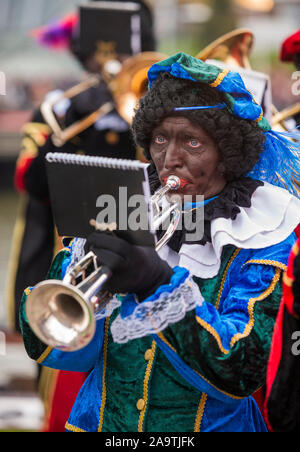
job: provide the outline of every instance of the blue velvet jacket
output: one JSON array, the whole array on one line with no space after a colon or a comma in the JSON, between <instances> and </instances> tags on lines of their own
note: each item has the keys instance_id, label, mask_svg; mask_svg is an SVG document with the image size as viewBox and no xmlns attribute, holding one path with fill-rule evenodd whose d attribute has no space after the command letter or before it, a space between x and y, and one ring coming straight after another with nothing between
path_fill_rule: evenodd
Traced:
<instances>
[{"instance_id":1,"label":"blue velvet jacket","mask_svg":"<svg viewBox=\"0 0 300 452\"><path fill-rule=\"evenodd\" d=\"M281 297L281 273L286 269L288 255L296 237L292 233L285 241L267 248L254 250L238 249L230 245L225 246L222 255L220 271L216 277L209 279L192 278L185 269L176 267L170 284L161 288L138 306L133 297L127 296L110 315L97 320L96 334L88 346L76 352L65 352L47 347L38 340L31 331L26 318L25 310L26 296L33 289L28 289L23 298L21 313L21 323L25 345L29 355L43 365L51 368L90 373L77 398L66 427L67 431L109 432L140 431L156 432L229 431L266 431L265 423L252 395L259 388L264 384L266 367L274 324ZM155 312L156 306L163 317L165 303L176 303L184 292L185 301L198 296L198 301L188 307L179 320L170 319L160 328L142 331L134 339L127 331L147 321L140 310L140 305L148 306L146 313ZM71 251L67 249L59 253L53 264L51 278L60 278ZM192 283L200 289L199 293L186 290ZM123 327L124 333L122 341L119 334Z\"/></svg>"}]
</instances>

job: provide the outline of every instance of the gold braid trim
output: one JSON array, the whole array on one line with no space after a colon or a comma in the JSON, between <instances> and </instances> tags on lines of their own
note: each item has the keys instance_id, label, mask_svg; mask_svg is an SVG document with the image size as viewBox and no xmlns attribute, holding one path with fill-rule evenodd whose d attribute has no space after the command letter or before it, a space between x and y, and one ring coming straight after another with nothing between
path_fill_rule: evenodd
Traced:
<instances>
[{"instance_id":1,"label":"gold braid trim","mask_svg":"<svg viewBox=\"0 0 300 452\"><path fill-rule=\"evenodd\" d=\"M197 414L194 426L194 432L200 432L202 420L206 403L207 399L207 394L203 393L202 394L201 399L198 407Z\"/></svg>"},{"instance_id":2,"label":"gold braid trim","mask_svg":"<svg viewBox=\"0 0 300 452\"><path fill-rule=\"evenodd\" d=\"M262 120L263 116L263 112L262 110L259 116L259 117L254 121L258 123Z\"/></svg>"},{"instance_id":3,"label":"gold braid trim","mask_svg":"<svg viewBox=\"0 0 300 452\"><path fill-rule=\"evenodd\" d=\"M210 83L210 86L214 88L218 87L221 84L223 80L230 71L229 69L226 69L221 72L220 73L214 82Z\"/></svg>"},{"instance_id":4,"label":"gold braid trim","mask_svg":"<svg viewBox=\"0 0 300 452\"><path fill-rule=\"evenodd\" d=\"M106 401L106 384L105 380L106 374L107 354L108 338L108 331L110 318L109 316L106 320L105 327L105 332L103 350L103 362L102 383L102 396L101 400L100 417L98 427L98 432L102 432L104 413Z\"/></svg>"},{"instance_id":5,"label":"gold braid trim","mask_svg":"<svg viewBox=\"0 0 300 452\"><path fill-rule=\"evenodd\" d=\"M231 257L226 267L224 274L222 278L220 290L219 290L216 304L216 308L217 310L219 309L219 305L224 286L226 280L227 274L231 265L233 261L241 250L242 249L236 249L232 256Z\"/></svg>"},{"instance_id":6,"label":"gold braid trim","mask_svg":"<svg viewBox=\"0 0 300 452\"><path fill-rule=\"evenodd\" d=\"M254 316L254 308L255 304L257 301L261 301L268 297L274 290L280 278L281 273L281 269L280 268L276 268L275 274L271 283L268 289L263 292L260 296L253 298L250 299L248 305L249 321L245 328L243 333L238 333L232 337L230 344L230 347L233 347L235 343L239 340L248 336L254 326L255 321Z\"/></svg>"},{"instance_id":7,"label":"gold braid trim","mask_svg":"<svg viewBox=\"0 0 300 452\"><path fill-rule=\"evenodd\" d=\"M277 261L264 259L252 259L243 264L243 267L248 264L252 263L257 264L270 265L279 268L284 271L288 270L287 269L287 265Z\"/></svg>"},{"instance_id":8,"label":"gold braid trim","mask_svg":"<svg viewBox=\"0 0 300 452\"><path fill-rule=\"evenodd\" d=\"M49 355L52 352L53 348L49 346L48 346L45 351L44 351L40 357L40 358L37 359L37 363L42 364L43 362Z\"/></svg>"},{"instance_id":9,"label":"gold braid trim","mask_svg":"<svg viewBox=\"0 0 300 452\"><path fill-rule=\"evenodd\" d=\"M223 347L221 339L216 330L212 329L214 328L202 319L200 317L196 316L196 321L210 333L216 340L220 349L224 354L228 354L230 352ZM221 281L221 286L219 290L216 305L216 310L220 309L219 308L220 301L223 291L224 286L228 272L234 260L238 254L241 250L242 249L236 249L232 256L231 257L227 265Z\"/></svg>"},{"instance_id":10,"label":"gold braid trim","mask_svg":"<svg viewBox=\"0 0 300 452\"><path fill-rule=\"evenodd\" d=\"M79 428L72 425L68 423L65 424L65 429L69 431L75 432L79 432L88 433L84 430Z\"/></svg>"},{"instance_id":11,"label":"gold braid trim","mask_svg":"<svg viewBox=\"0 0 300 452\"><path fill-rule=\"evenodd\" d=\"M175 348L170 344L164 336L163 333L158 333L157 335L168 347L172 349L172 351L176 353L177 355L177 352Z\"/></svg>"},{"instance_id":12,"label":"gold braid trim","mask_svg":"<svg viewBox=\"0 0 300 452\"><path fill-rule=\"evenodd\" d=\"M215 329L209 324L202 319L200 317L196 316L196 319L199 324L214 337L218 345L221 352L225 354L229 354L229 350L228 350L223 347L221 339L219 335Z\"/></svg>"},{"instance_id":13,"label":"gold braid trim","mask_svg":"<svg viewBox=\"0 0 300 452\"><path fill-rule=\"evenodd\" d=\"M276 261L268 260L257 260L253 259L246 262L243 266L249 263L253 263L269 265L275 266L276 268L275 274L269 288L265 291L259 296L255 298L250 298L248 305L249 321L245 328L243 333L238 333L233 336L230 343L230 348L232 348L236 342L242 338L247 337L250 333L254 325L254 308L256 301L261 301L271 294L275 288L278 281L280 277L280 270L286 270L286 265ZM226 349L222 346L222 341L217 331L209 324L202 319L196 315L196 321L212 335L215 339L218 345L221 352L227 354L231 351ZM221 288L218 295L218 299L216 309L218 309L221 296L227 274L230 267L239 250L236 250L229 262L225 271L224 275L222 279Z\"/></svg>"},{"instance_id":14,"label":"gold braid trim","mask_svg":"<svg viewBox=\"0 0 300 452\"><path fill-rule=\"evenodd\" d=\"M143 432L143 424L148 402L148 386L152 368L154 360L156 349L156 345L155 341L153 341L151 351L152 349L152 357L149 361L147 365L144 381L143 390L143 398L145 402L145 406L144 407L140 414L138 425L138 432Z\"/></svg>"}]
</instances>

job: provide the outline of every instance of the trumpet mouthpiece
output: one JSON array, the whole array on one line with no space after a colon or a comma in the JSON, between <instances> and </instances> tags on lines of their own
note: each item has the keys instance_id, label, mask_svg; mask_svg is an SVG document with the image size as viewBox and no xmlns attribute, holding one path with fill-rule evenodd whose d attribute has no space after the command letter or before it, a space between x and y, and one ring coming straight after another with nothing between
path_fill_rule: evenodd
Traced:
<instances>
[{"instance_id":1,"label":"trumpet mouthpiece","mask_svg":"<svg viewBox=\"0 0 300 452\"><path fill-rule=\"evenodd\" d=\"M180 179L178 176L172 175L171 176L164 178L164 182L169 188L173 190L177 190L180 188L184 188L187 184L188 182L184 179Z\"/></svg>"}]
</instances>

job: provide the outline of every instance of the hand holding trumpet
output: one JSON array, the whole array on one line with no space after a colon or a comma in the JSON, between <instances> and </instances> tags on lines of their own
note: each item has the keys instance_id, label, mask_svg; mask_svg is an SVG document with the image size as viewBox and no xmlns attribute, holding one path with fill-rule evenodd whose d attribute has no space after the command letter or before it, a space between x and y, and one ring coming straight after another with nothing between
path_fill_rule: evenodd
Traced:
<instances>
[{"instance_id":1,"label":"hand holding trumpet","mask_svg":"<svg viewBox=\"0 0 300 452\"><path fill-rule=\"evenodd\" d=\"M152 293L161 285L169 282L173 272L170 266L160 258L156 251L152 248L132 245L126 241L114 235L98 231L92 233L88 238L85 247L85 253L91 251L97 256L98 264L110 268L112 275L105 284L105 289L112 293L135 293L140 301L146 298Z\"/></svg>"}]
</instances>

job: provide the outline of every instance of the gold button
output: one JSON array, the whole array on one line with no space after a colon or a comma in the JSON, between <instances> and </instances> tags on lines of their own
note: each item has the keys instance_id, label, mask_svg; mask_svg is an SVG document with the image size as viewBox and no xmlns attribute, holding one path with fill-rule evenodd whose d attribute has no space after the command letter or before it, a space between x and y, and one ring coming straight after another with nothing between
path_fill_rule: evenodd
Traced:
<instances>
[{"instance_id":1,"label":"gold button","mask_svg":"<svg viewBox=\"0 0 300 452\"><path fill-rule=\"evenodd\" d=\"M120 136L116 133L112 131L106 133L105 138L108 144L113 145L114 145L118 144L120 140Z\"/></svg>"},{"instance_id":2,"label":"gold button","mask_svg":"<svg viewBox=\"0 0 300 452\"><path fill-rule=\"evenodd\" d=\"M152 359L153 355L152 351L153 350L149 349L147 350L146 351L144 357L146 361L148 361Z\"/></svg>"},{"instance_id":3,"label":"gold button","mask_svg":"<svg viewBox=\"0 0 300 452\"><path fill-rule=\"evenodd\" d=\"M136 406L139 411L142 411L143 410L145 406L145 402L144 399L139 399L137 402Z\"/></svg>"}]
</instances>

